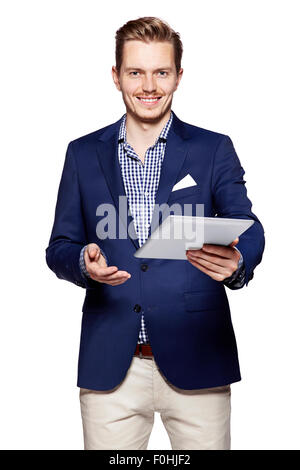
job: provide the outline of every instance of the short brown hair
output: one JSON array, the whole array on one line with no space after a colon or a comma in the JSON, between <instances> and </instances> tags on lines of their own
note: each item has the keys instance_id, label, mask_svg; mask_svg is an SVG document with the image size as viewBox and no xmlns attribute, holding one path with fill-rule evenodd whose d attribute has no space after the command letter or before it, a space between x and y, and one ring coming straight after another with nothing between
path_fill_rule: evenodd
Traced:
<instances>
[{"instance_id":1,"label":"short brown hair","mask_svg":"<svg viewBox=\"0 0 300 470\"><path fill-rule=\"evenodd\" d=\"M116 68L119 75L123 57L123 49L125 41L134 40L140 40L145 42L154 41L167 41L173 44L174 50L174 56L177 75L181 67L181 63L183 48L179 33L174 31L168 24L168 23L156 17L141 17L135 20L130 20L117 30L115 37L116 41L115 57L116 61Z\"/></svg>"}]
</instances>

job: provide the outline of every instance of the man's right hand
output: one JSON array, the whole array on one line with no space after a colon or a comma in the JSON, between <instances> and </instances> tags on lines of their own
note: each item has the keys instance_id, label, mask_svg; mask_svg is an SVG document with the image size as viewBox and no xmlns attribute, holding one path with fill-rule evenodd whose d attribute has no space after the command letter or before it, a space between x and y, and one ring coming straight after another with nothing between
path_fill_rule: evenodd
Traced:
<instances>
[{"instance_id":1,"label":"man's right hand","mask_svg":"<svg viewBox=\"0 0 300 470\"><path fill-rule=\"evenodd\" d=\"M122 284L128 280L132 275L125 271L119 271L116 266L107 266L105 259L101 253L101 251L98 245L94 243L89 243L84 252L84 259L87 271L92 279L99 282L108 284L113 286Z\"/></svg>"}]
</instances>

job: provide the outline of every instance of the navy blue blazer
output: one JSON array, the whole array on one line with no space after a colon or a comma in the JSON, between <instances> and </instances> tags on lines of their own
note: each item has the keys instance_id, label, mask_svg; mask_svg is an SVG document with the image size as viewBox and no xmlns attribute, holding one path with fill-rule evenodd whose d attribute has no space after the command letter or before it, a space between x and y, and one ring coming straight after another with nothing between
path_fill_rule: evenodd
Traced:
<instances>
[{"instance_id":1,"label":"navy blue blazer","mask_svg":"<svg viewBox=\"0 0 300 470\"><path fill-rule=\"evenodd\" d=\"M97 223L104 217L96 214L97 207L103 203L114 204L117 212L116 232L126 229L133 221L127 210L122 212L119 207L119 196L125 194L118 158L118 134L121 119L115 123L70 142L67 151L59 188L51 237L46 252L47 264L57 277L85 288L78 367L78 387L96 390L110 390L122 382L131 363L138 339L142 313L144 313L147 330L155 359L161 371L172 384L183 389L196 389L220 386L241 380L236 342L231 320L230 309L224 284L203 273L186 260L140 259L133 257L139 242L133 235L126 238L109 239L96 232ZM243 176L244 172L229 136L184 123L175 114L169 131L156 200L156 204L192 204L194 209L197 203L204 204L204 216L253 219L254 223L239 239L237 246L243 256L246 270L245 285L251 280L255 268L261 261L265 243L263 226L251 210L252 204L248 197ZM80 249L86 244L94 242L102 247L111 265L115 265L131 274L131 278L121 285L113 286L82 278L79 266ZM198 185L171 192L172 187L189 172ZM149 265L147 270L141 270L142 263Z\"/></svg>"}]
</instances>

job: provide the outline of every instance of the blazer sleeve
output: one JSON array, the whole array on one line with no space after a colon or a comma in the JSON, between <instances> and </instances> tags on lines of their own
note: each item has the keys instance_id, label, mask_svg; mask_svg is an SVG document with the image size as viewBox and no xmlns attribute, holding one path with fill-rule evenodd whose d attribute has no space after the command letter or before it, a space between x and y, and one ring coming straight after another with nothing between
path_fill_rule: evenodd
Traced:
<instances>
[{"instance_id":1,"label":"blazer sleeve","mask_svg":"<svg viewBox=\"0 0 300 470\"><path fill-rule=\"evenodd\" d=\"M219 142L215 153L212 177L212 190L214 205L218 217L229 218L233 218L250 219L254 220L254 224L239 237L239 241L236 246L243 256L245 267L245 280L242 286L247 285L254 275L254 268L261 262L265 244L264 230L262 225L258 218L251 210L252 204L247 195L247 191L245 185L246 182L243 177L245 172L235 151L232 141L229 136L223 135Z\"/></svg>"},{"instance_id":2,"label":"blazer sleeve","mask_svg":"<svg viewBox=\"0 0 300 470\"><path fill-rule=\"evenodd\" d=\"M54 222L48 246L46 249L46 261L48 266L56 275L59 279L63 279L84 288L98 286L97 282L82 275L79 263L81 249L87 244L84 222L82 211L78 175L72 142L70 142L68 146L59 187L55 211Z\"/></svg>"}]
</instances>

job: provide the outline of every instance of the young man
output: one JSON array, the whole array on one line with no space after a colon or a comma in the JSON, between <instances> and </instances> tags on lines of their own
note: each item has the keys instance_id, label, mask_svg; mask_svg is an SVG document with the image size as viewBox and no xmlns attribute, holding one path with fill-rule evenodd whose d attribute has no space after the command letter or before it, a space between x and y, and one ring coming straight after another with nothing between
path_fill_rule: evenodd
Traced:
<instances>
[{"instance_id":1,"label":"young man","mask_svg":"<svg viewBox=\"0 0 300 470\"><path fill-rule=\"evenodd\" d=\"M182 45L179 35L158 18L147 17L127 22L116 34L116 66L111 68L115 85L122 95L127 112L117 122L69 143L59 190L54 223L46 256L48 265L58 277L87 289L83 310L78 374L85 449L146 449L154 420L154 411L160 412L173 449L230 449L230 384L240 380L238 356L225 287L236 290L248 284L255 268L261 261L264 248L264 229L251 209L243 178L244 172L229 136L187 124L180 120L171 108L173 95L181 80L183 71L181 67ZM134 257L134 253L146 240L155 227L150 223L158 205L176 203L180 209L187 203L193 208L202 203L205 217L245 218L254 220L254 224L229 246L205 245L201 250L187 251L187 260L143 259ZM113 236L105 236L106 215L110 208L115 209ZM186 187L176 185L187 177L194 181Z\"/></svg>"}]
</instances>

